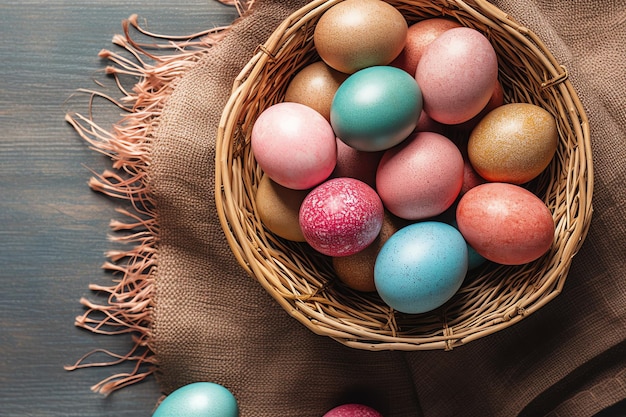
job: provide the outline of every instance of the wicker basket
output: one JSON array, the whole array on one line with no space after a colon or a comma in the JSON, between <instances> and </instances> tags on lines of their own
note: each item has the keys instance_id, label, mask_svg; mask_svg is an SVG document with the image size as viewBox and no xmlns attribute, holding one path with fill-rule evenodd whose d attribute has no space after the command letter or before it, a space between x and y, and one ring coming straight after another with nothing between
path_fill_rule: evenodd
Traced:
<instances>
[{"instance_id":1,"label":"wicker basket","mask_svg":"<svg viewBox=\"0 0 626 417\"><path fill-rule=\"evenodd\" d=\"M429 17L449 17L484 33L492 43L499 57L500 77L507 102L529 102L543 107L555 116L560 134L557 154L548 169L531 184L532 190L544 200L552 212L556 225L554 242L549 252L537 261L520 266L489 266L469 274L458 294L442 307L429 313L414 315L400 314L384 304L376 294L359 293L344 286L333 272L330 260L310 249L307 245L283 240L266 231L255 213L254 196L262 174L254 159L249 145L252 125L262 110L282 100L288 82L299 69L319 59L312 42L315 24L323 13L341 0L317 0L297 11L282 23L244 68L235 82L231 96L223 112L216 145L216 205L226 237L238 261L279 303L291 315L317 334L328 336L348 346L370 350L408 350L451 349L508 327L541 308L561 292L572 260L584 240L590 223L593 176L587 117L563 67L556 60L537 36L491 4L482 0L389 0L411 23Z\"/></svg>"}]
</instances>

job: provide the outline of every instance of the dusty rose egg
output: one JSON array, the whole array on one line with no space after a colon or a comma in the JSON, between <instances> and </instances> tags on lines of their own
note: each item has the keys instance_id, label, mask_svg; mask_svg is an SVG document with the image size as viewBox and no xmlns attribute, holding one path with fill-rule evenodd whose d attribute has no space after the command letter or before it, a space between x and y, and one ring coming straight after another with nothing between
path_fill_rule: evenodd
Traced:
<instances>
[{"instance_id":1,"label":"dusty rose egg","mask_svg":"<svg viewBox=\"0 0 626 417\"><path fill-rule=\"evenodd\" d=\"M334 178L323 183L312 190L303 201L299 213L299 220L301 229L306 240L313 248L323 254L330 256L347 256L359 252L372 243L379 234L383 222L384 210L382 203L377 193L369 186L361 181L351 178Z\"/></svg>"},{"instance_id":2,"label":"dusty rose egg","mask_svg":"<svg viewBox=\"0 0 626 417\"><path fill-rule=\"evenodd\" d=\"M337 153L336 142L336 137L329 122L318 112L303 104L283 102L271 106L262 112L254 123L251 135L251 146L255 159L265 174L277 183L285 187L300 190L307 189L319 184L330 176L335 166Z\"/></svg>"},{"instance_id":3,"label":"dusty rose egg","mask_svg":"<svg viewBox=\"0 0 626 417\"><path fill-rule=\"evenodd\" d=\"M377 190L386 208L392 213L401 218L412 220L417 220L435 216L440 214L450 207L457 197L462 187L464 163L461 153L456 145L446 137L433 132L416 132L399 145L386 151L379 164L376 177Z\"/></svg>"},{"instance_id":4,"label":"dusty rose egg","mask_svg":"<svg viewBox=\"0 0 626 417\"><path fill-rule=\"evenodd\" d=\"M554 239L555 225L550 211L543 201L531 192L520 186L507 183L486 183L470 189L460 200L457 207L456 219L459 230L470 246L483 257L496 263L508 265L520 265L537 259L548 251Z\"/></svg>"},{"instance_id":5,"label":"dusty rose egg","mask_svg":"<svg viewBox=\"0 0 626 417\"><path fill-rule=\"evenodd\" d=\"M372 408L361 404L345 404L334 408L329 411L322 416L324 417L384 417L379 412Z\"/></svg>"},{"instance_id":6,"label":"dusty rose egg","mask_svg":"<svg viewBox=\"0 0 626 417\"><path fill-rule=\"evenodd\" d=\"M337 138L337 162L331 177L348 177L357 179L364 182L375 189L375 183L376 169L381 158L384 152L381 151L375 152L360 151L348 145L341 140Z\"/></svg>"},{"instance_id":7,"label":"dusty rose egg","mask_svg":"<svg viewBox=\"0 0 626 417\"><path fill-rule=\"evenodd\" d=\"M445 124L457 124L465 122L477 115L487 104L491 97L497 81L498 73L498 65L496 52L486 37L476 30L466 27L448 29L427 46L418 64L415 77L422 91L424 103L424 109L432 119Z\"/></svg>"},{"instance_id":8,"label":"dusty rose egg","mask_svg":"<svg viewBox=\"0 0 626 417\"><path fill-rule=\"evenodd\" d=\"M314 41L315 47L321 58L330 66L339 71L350 74L367 67L378 65L387 65L400 54L405 44L408 27L407 23L403 16L396 8L381 0L348 0L338 3L326 10L317 23L314 32Z\"/></svg>"},{"instance_id":9,"label":"dusty rose egg","mask_svg":"<svg viewBox=\"0 0 626 417\"><path fill-rule=\"evenodd\" d=\"M390 65L400 68L412 75L415 75L417 66L425 48L435 39L444 32L449 29L462 26L459 22L450 19L442 18L429 18L417 22L408 27L406 43L404 48L400 54Z\"/></svg>"},{"instance_id":10,"label":"dusty rose egg","mask_svg":"<svg viewBox=\"0 0 626 417\"><path fill-rule=\"evenodd\" d=\"M332 101L335 93L340 85L348 76L348 74L342 73L330 67L322 61L318 61L303 68L296 74L289 84L285 93L284 101L291 102L297 102L308 106L317 111L328 120L330 120L330 110Z\"/></svg>"}]
</instances>

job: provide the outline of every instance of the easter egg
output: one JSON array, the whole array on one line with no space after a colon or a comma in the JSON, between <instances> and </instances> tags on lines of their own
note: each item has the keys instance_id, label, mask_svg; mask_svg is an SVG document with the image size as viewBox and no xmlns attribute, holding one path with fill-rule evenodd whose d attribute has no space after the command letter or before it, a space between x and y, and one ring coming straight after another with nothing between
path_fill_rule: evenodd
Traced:
<instances>
[{"instance_id":1,"label":"easter egg","mask_svg":"<svg viewBox=\"0 0 626 417\"><path fill-rule=\"evenodd\" d=\"M473 129L467 146L470 162L479 175L489 181L522 184L532 180L545 170L555 155L558 143L558 132L555 118L547 111L539 106L528 103L511 103L496 108L487 114Z\"/></svg>"},{"instance_id":2,"label":"easter egg","mask_svg":"<svg viewBox=\"0 0 626 417\"><path fill-rule=\"evenodd\" d=\"M337 136L350 146L363 151L380 151L393 147L405 139L416 127L422 108L422 98L420 89L414 78L401 69L389 66L375 66L358 71L347 78L337 90L331 106L331 124Z\"/></svg>"},{"instance_id":3,"label":"easter egg","mask_svg":"<svg viewBox=\"0 0 626 417\"><path fill-rule=\"evenodd\" d=\"M380 232L374 241L364 249L352 255L337 257L333 257L332 264L338 278L348 287L361 292L375 292L374 275L374 266L378 253L386 241L396 232L402 227L406 226L409 223L386 212Z\"/></svg>"},{"instance_id":4,"label":"easter egg","mask_svg":"<svg viewBox=\"0 0 626 417\"><path fill-rule=\"evenodd\" d=\"M358 179L375 188L375 182L376 170L379 162L383 155L383 151L375 152L360 151L351 147L339 139L337 139L337 163L331 177L348 177Z\"/></svg>"},{"instance_id":5,"label":"easter egg","mask_svg":"<svg viewBox=\"0 0 626 417\"><path fill-rule=\"evenodd\" d=\"M330 120L330 110L332 101L337 89L348 76L330 67L322 61L318 61L307 66L299 71L290 82L285 93L284 101L301 103L310 107L317 111L328 120Z\"/></svg>"},{"instance_id":6,"label":"easter egg","mask_svg":"<svg viewBox=\"0 0 626 417\"><path fill-rule=\"evenodd\" d=\"M549 250L554 239L555 225L550 211L543 201L531 192L518 185L506 183L486 183L470 189L457 203L456 220L460 231L467 242L478 254L491 261L506 265L519 265L536 260Z\"/></svg>"},{"instance_id":7,"label":"easter egg","mask_svg":"<svg viewBox=\"0 0 626 417\"><path fill-rule=\"evenodd\" d=\"M304 237L311 247L323 254L330 256L348 256L363 250L375 240L381 229L384 215L383 205L377 193L369 186L361 181L351 178L333 178L314 188L306 197L302 203L299 214L299 221Z\"/></svg>"},{"instance_id":8,"label":"easter egg","mask_svg":"<svg viewBox=\"0 0 626 417\"><path fill-rule=\"evenodd\" d=\"M449 29L462 26L459 22L454 20L443 18L429 18L416 22L408 27L406 43L404 48L395 60L390 65L395 66L404 70L413 76L415 75L416 69L419 61L426 47L435 39L444 32Z\"/></svg>"},{"instance_id":9,"label":"easter egg","mask_svg":"<svg viewBox=\"0 0 626 417\"><path fill-rule=\"evenodd\" d=\"M165 398L156 409L152 417L239 417L238 403L232 393L227 389L219 384L207 382L196 382L184 386L174 391Z\"/></svg>"},{"instance_id":10,"label":"easter egg","mask_svg":"<svg viewBox=\"0 0 626 417\"><path fill-rule=\"evenodd\" d=\"M420 220L439 215L451 206L459 194L463 183L464 169L464 162L460 151L454 143L442 135L432 132L415 132L401 144L385 152L378 166L376 177L376 188L385 207L392 213L401 218L412 220Z\"/></svg>"},{"instance_id":11,"label":"easter egg","mask_svg":"<svg viewBox=\"0 0 626 417\"><path fill-rule=\"evenodd\" d=\"M443 222L426 221L412 224L401 229L388 239L379 252L375 265L375 284L377 292L385 303L399 312L414 314L429 312L441 306L455 294L462 284L468 270L468 256L467 243L456 228Z\"/></svg>"},{"instance_id":12,"label":"easter egg","mask_svg":"<svg viewBox=\"0 0 626 417\"><path fill-rule=\"evenodd\" d=\"M325 413L322 417L384 417L379 412L372 408L368 406L360 404L351 403L338 406Z\"/></svg>"},{"instance_id":13,"label":"easter egg","mask_svg":"<svg viewBox=\"0 0 626 417\"><path fill-rule=\"evenodd\" d=\"M417 66L415 77L422 91L424 103L424 109L432 119L445 124L457 124L465 122L477 115L489 102L498 79L498 64L496 52L486 37L476 30L466 27L460 27L447 30L430 43L426 48Z\"/></svg>"},{"instance_id":14,"label":"easter egg","mask_svg":"<svg viewBox=\"0 0 626 417\"><path fill-rule=\"evenodd\" d=\"M258 187L255 197L256 211L261 221L269 231L285 239L293 241L304 242L305 240L299 225L299 210L302 202L308 193L308 190L296 190L284 187L270 179L267 175L263 175Z\"/></svg>"},{"instance_id":15,"label":"easter egg","mask_svg":"<svg viewBox=\"0 0 626 417\"><path fill-rule=\"evenodd\" d=\"M379 65L387 65L400 54L405 44L408 26L403 16L396 8L381 0L348 0L335 4L323 13L315 27L313 37L315 47L321 58L330 66L339 71L350 74L367 67Z\"/></svg>"},{"instance_id":16,"label":"easter egg","mask_svg":"<svg viewBox=\"0 0 626 417\"><path fill-rule=\"evenodd\" d=\"M279 184L285 187L300 190L310 188L320 183L329 177L335 167L337 154L336 143L336 137L329 122L318 112L303 104L290 102L281 102L269 107L262 112L254 123L251 134L251 148L257 162L266 175Z\"/></svg>"}]
</instances>

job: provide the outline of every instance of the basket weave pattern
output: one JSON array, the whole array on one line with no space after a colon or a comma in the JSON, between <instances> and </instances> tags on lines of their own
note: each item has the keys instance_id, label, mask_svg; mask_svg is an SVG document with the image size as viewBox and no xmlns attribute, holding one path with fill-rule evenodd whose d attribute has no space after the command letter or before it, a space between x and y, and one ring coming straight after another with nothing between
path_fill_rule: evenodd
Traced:
<instances>
[{"instance_id":1,"label":"basket weave pattern","mask_svg":"<svg viewBox=\"0 0 626 417\"><path fill-rule=\"evenodd\" d=\"M306 245L282 240L265 230L255 210L255 195L262 173L255 161L250 148L250 135L254 121L264 109L283 100L285 90L293 75L303 67L319 59L313 44L313 32L317 21L325 11L341 0L312 1L283 22L243 69L234 84L232 94L223 112L216 144L216 197L217 209L227 240L240 264L275 298L286 311L317 334L331 337L351 347L372 350L404 350L451 349L506 328L539 309L561 292L572 260L585 238L590 223L593 178L588 123L585 113L564 68L556 60L537 36L490 3L480 0L388 1L404 15L409 24L430 17L449 17L486 35L496 50L499 61L499 78L504 90L506 102L524 102L536 104L549 111L556 118L560 139L557 152L550 167L527 187L545 201L553 215L556 226L554 242L549 252L535 262L519 266L490 265L469 273L458 293L442 307L429 313L414 315L400 314L384 304L376 294L359 293L344 286L334 274L329 259L315 252Z\"/></svg>"}]
</instances>

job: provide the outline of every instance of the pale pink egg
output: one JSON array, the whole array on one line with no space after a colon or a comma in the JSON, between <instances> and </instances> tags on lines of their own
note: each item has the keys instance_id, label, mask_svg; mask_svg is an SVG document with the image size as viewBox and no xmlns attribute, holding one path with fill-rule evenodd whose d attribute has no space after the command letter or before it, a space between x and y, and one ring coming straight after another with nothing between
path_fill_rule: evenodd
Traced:
<instances>
[{"instance_id":1,"label":"pale pink egg","mask_svg":"<svg viewBox=\"0 0 626 417\"><path fill-rule=\"evenodd\" d=\"M496 263L508 265L520 265L536 260L548 251L554 239L555 225L550 211L544 202L531 192L520 186L507 183L485 183L469 190L460 200L457 206L456 219L459 230L472 248L483 257Z\"/></svg>"},{"instance_id":2,"label":"pale pink egg","mask_svg":"<svg viewBox=\"0 0 626 417\"><path fill-rule=\"evenodd\" d=\"M346 256L354 254L362 250L372 243L378 235L383 224L384 210L382 203L377 193L369 186L363 182L352 178L334 178L323 183L312 190L305 198L300 208L299 217L300 226L307 242L317 251L328 256Z\"/></svg>"},{"instance_id":3,"label":"pale pink egg","mask_svg":"<svg viewBox=\"0 0 626 417\"><path fill-rule=\"evenodd\" d=\"M454 143L442 135L432 132L416 132L399 145L386 151L378 166L376 180L377 190L386 208L392 213L399 217L410 220L417 220L436 216L442 213L452 205L459 194L463 181L464 162L460 151Z\"/></svg>"},{"instance_id":4,"label":"pale pink egg","mask_svg":"<svg viewBox=\"0 0 626 417\"><path fill-rule=\"evenodd\" d=\"M491 97L498 79L498 65L496 52L486 37L477 30L466 27L448 29L427 46L418 64L415 76L423 95L424 109L432 119L445 124L457 124L465 122L477 115L487 104Z\"/></svg>"},{"instance_id":5,"label":"pale pink egg","mask_svg":"<svg viewBox=\"0 0 626 417\"><path fill-rule=\"evenodd\" d=\"M323 415L323 417L384 417L378 411L368 406L360 404L353 404L347 404L341 405L332 409Z\"/></svg>"},{"instance_id":6,"label":"pale pink egg","mask_svg":"<svg viewBox=\"0 0 626 417\"><path fill-rule=\"evenodd\" d=\"M277 183L288 188L300 190L307 189L319 184L330 176L336 164L337 150L336 137L329 122L318 112L303 104L292 102L282 102L269 107L260 114L253 126L251 137L251 143L252 151L257 162L266 175Z\"/></svg>"}]
</instances>

